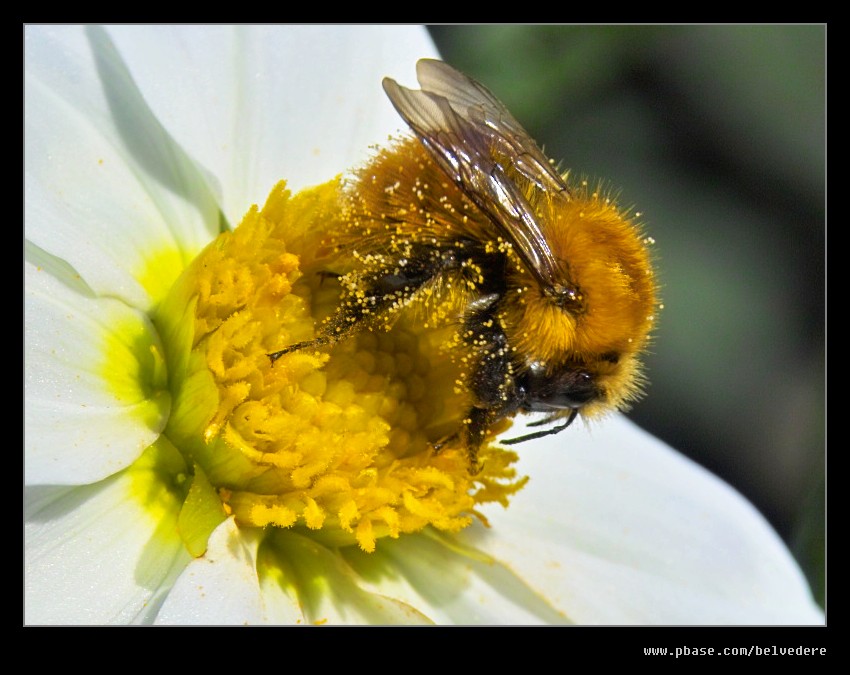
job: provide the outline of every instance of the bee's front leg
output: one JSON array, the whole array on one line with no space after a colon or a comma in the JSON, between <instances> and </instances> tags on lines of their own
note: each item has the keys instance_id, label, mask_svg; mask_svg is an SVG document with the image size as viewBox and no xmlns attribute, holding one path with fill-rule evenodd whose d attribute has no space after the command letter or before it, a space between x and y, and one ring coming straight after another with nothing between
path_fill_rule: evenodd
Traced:
<instances>
[{"instance_id":1,"label":"bee's front leg","mask_svg":"<svg viewBox=\"0 0 850 675\"><path fill-rule=\"evenodd\" d=\"M475 400L465 420L467 446L470 459L470 471L476 474L479 469L477 455L489 429L494 423L517 412L521 404L521 396L514 374L512 352L502 324L499 318L501 295L494 293L479 299L470 304L472 310L464 319L464 341L473 348L475 359L470 381L470 388Z\"/></svg>"}]
</instances>

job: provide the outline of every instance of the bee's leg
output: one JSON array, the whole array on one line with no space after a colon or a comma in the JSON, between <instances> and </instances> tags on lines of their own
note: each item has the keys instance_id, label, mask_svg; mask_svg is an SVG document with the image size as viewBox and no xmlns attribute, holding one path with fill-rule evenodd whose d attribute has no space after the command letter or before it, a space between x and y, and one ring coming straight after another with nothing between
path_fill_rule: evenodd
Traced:
<instances>
[{"instance_id":1,"label":"bee's leg","mask_svg":"<svg viewBox=\"0 0 850 675\"><path fill-rule=\"evenodd\" d=\"M488 410L474 406L469 412L466 422L467 449L469 460L469 473L475 475L479 473L483 467L478 463L478 452L485 439L487 431L494 420L493 414Z\"/></svg>"},{"instance_id":2,"label":"bee's leg","mask_svg":"<svg viewBox=\"0 0 850 675\"><path fill-rule=\"evenodd\" d=\"M344 275L331 271L321 270L317 273L320 278L320 285L322 285L326 279L338 279Z\"/></svg>"},{"instance_id":3,"label":"bee's leg","mask_svg":"<svg viewBox=\"0 0 850 675\"><path fill-rule=\"evenodd\" d=\"M506 334L498 317L500 307L501 295L494 293L474 301L470 306L472 310L464 319L464 339L476 352L476 364L470 379L470 387L475 398L475 404L467 416L466 428L471 471L477 472L477 453L485 438L488 430L494 422L517 411L521 402L513 372L511 353Z\"/></svg>"},{"instance_id":4,"label":"bee's leg","mask_svg":"<svg viewBox=\"0 0 850 675\"><path fill-rule=\"evenodd\" d=\"M295 343L281 350L267 354L273 364L281 357L289 353L309 347L319 347L330 343L334 340L325 336L321 336L312 340Z\"/></svg>"},{"instance_id":5,"label":"bee's leg","mask_svg":"<svg viewBox=\"0 0 850 675\"><path fill-rule=\"evenodd\" d=\"M443 437L439 440L431 444L431 446L435 454L439 454L443 449L447 445L452 443L456 441L460 438L460 432L456 432L449 435Z\"/></svg>"},{"instance_id":6,"label":"bee's leg","mask_svg":"<svg viewBox=\"0 0 850 675\"><path fill-rule=\"evenodd\" d=\"M284 355L310 347L318 347L326 345L336 341L336 339L326 333L316 338L309 340L298 342L288 346L281 350L267 354L272 364ZM338 279L343 275L330 271L320 270L317 274L320 279L320 286L327 279Z\"/></svg>"},{"instance_id":7,"label":"bee's leg","mask_svg":"<svg viewBox=\"0 0 850 675\"><path fill-rule=\"evenodd\" d=\"M267 354L272 362L289 353L310 347L317 347L334 344L367 327L383 321L387 325L392 324L391 315L401 309L421 288L441 275L461 268L462 262L454 249L440 249L426 244L411 248L411 255L402 266L394 260L389 264L341 275L331 272L320 272L322 279L333 278L339 279L343 289L340 303L336 311L325 321L317 338L296 343L278 351Z\"/></svg>"}]
</instances>

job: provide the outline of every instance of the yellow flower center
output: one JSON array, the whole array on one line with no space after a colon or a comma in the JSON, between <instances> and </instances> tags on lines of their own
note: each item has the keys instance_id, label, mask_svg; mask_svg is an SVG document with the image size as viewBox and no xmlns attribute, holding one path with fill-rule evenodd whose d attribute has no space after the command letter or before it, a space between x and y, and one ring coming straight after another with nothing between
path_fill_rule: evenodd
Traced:
<instances>
[{"instance_id":1,"label":"yellow flower center","mask_svg":"<svg viewBox=\"0 0 850 675\"><path fill-rule=\"evenodd\" d=\"M230 513L243 527L303 527L330 545L358 544L365 551L375 551L377 538L416 532L430 525L450 533L469 525L479 503L497 501L506 506L509 497L526 483L513 471L514 453L486 444L479 453L480 472L471 473L468 453L460 441L463 413L469 409L469 394L456 386L457 363L450 350L452 328L425 328L404 316L388 331L364 332L329 347L301 349L272 362L268 354L296 342L313 339L315 326L338 304L340 290L336 277L327 273L335 252L329 243L342 228L338 180L292 196L282 183L275 187L263 209L252 208L235 231L220 235L188 268L157 312L156 321L163 335L174 402L166 434L195 472L181 516L181 531L190 551L198 555L206 548L203 535Z\"/></svg>"}]
</instances>

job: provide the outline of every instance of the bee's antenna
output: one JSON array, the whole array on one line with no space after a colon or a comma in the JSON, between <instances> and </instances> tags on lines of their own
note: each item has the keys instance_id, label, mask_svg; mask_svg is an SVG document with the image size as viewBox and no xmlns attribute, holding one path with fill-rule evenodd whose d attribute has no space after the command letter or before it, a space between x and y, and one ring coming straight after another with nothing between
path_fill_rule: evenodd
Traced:
<instances>
[{"instance_id":1,"label":"bee's antenna","mask_svg":"<svg viewBox=\"0 0 850 675\"><path fill-rule=\"evenodd\" d=\"M502 444L511 445L559 433L571 425L576 418L579 412L578 408L573 408L570 415L564 424L555 427L519 437L500 441Z\"/></svg>"}]
</instances>

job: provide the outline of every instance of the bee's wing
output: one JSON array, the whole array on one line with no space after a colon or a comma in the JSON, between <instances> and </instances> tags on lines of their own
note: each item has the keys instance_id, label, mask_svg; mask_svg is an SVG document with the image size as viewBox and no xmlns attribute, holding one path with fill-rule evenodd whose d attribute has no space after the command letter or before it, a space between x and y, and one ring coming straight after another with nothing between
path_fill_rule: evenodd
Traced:
<instances>
[{"instance_id":1,"label":"bee's wing","mask_svg":"<svg viewBox=\"0 0 850 675\"><path fill-rule=\"evenodd\" d=\"M388 78L383 81L384 89L394 106L442 168L474 203L486 213L497 228L514 247L526 266L546 291L560 288L559 266L552 253L540 224L525 196L500 162L505 163L539 187L568 198L567 188L534 142L498 100L481 85L441 62L432 60L419 60L417 70L422 90L411 90Z\"/></svg>"},{"instance_id":2,"label":"bee's wing","mask_svg":"<svg viewBox=\"0 0 850 675\"><path fill-rule=\"evenodd\" d=\"M434 59L422 59L417 62L417 78L423 90L445 98L455 112L474 125L479 132L487 135L494 144L494 149L508 158L519 173L542 189L557 192L567 192L567 188L561 177L553 168L549 160L525 130L506 108L486 87L445 63Z\"/></svg>"}]
</instances>

